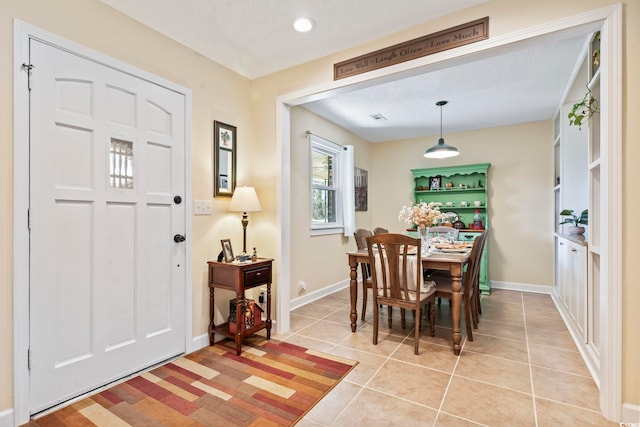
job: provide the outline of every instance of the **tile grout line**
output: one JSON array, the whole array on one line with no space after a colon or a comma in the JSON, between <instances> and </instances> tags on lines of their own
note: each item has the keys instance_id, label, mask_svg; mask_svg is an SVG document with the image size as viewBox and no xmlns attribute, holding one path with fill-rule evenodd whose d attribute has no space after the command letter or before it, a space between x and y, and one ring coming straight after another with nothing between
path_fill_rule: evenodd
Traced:
<instances>
[{"instance_id":1,"label":"tile grout line","mask_svg":"<svg viewBox=\"0 0 640 427\"><path fill-rule=\"evenodd\" d=\"M528 330L526 318L526 312L524 300L524 293L521 293L522 310L524 322L525 342L527 350L528 365L530 378L531 390L532 400L533 406L533 410L535 425L537 427L538 425L537 409L535 391L533 379L533 374L532 369L530 349L528 335Z\"/></svg>"},{"instance_id":2,"label":"tile grout line","mask_svg":"<svg viewBox=\"0 0 640 427\"><path fill-rule=\"evenodd\" d=\"M435 426L439 418L442 411L442 408L450 387L453 380L454 375L460 361L460 359L468 339L465 338L460 350L460 352L456 357L456 361L452 370L450 376L449 380L442 397L433 425Z\"/></svg>"},{"instance_id":3,"label":"tile grout line","mask_svg":"<svg viewBox=\"0 0 640 427\"><path fill-rule=\"evenodd\" d=\"M361 388L345 406L336 416L332 421L332 422L339 418L362 393L368 386L373 379L388 363L391 359L391 357L401 346L406 341L407 337L405 337L401 342L397 344L396 348L392 351L391 351L389 355L385 356L385 360L380 366L369 378L361 387ZM368 390L374 391L379 392L379 391L372 388Z\"/></svg>"}]
</instances>

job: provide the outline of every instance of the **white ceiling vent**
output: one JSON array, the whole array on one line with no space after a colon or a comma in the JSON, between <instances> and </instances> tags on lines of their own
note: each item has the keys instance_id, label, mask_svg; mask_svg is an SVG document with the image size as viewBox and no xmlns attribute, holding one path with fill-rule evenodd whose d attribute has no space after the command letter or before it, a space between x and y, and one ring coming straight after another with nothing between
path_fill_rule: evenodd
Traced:
<instances>
[{"instance_id":1,"label":"white ceiling vent","mask_svg":"<svg viewBox=\"0 0 640 427\"><path fill-rule=\"evenodd\" d=\"M373 119L377 121L386 121L387 119L385 116L379 113L376 113L368 115Z\"/></svg>"}]
</instances>

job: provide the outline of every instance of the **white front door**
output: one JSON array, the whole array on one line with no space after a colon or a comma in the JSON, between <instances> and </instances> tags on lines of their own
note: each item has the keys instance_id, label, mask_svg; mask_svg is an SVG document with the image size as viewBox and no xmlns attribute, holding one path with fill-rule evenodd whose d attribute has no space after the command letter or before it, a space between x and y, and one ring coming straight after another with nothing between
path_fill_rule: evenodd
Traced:
<instances>
[{"instance_id":1,"label":"white front door","mask_svg":"<svg viewBox=\"0 0 640 427\"><path fill-rule=\"evenodd\" d=\"M185 96L143 79L35 40L30 40L30 60L32 67L30 102L30 412L35 413L163 360L185 352L185 245L178 236L185 234Z\"/></svg>"}]
</instances>

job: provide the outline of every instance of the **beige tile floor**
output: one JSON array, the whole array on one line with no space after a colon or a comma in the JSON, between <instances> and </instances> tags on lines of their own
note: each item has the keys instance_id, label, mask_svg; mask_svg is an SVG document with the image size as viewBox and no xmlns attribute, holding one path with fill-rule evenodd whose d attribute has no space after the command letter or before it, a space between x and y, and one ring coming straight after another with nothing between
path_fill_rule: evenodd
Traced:
<instances>
[{"instance_id":1,"label":"beige tile floor","mask_svg":"<svg viewBox=\"0 0 640 427\"><path fill-rule=\"evenodd\" d=\"M437 311L436 336L430 337L426 326L421 334L419 356L413 353L413 317L408 313L406 330L401 329L398 310L394 310L394 322L391 329L387 329L386 312L381 322L378 346L372 345L372 308L369 304L365 322L359 320L356 333L350 331L348 290L343 290L293 311L291 315L291 332L274 338L360 361L358 366L299 422L297 426L350 426L354 425L449 426L618 426L606 421L598 411L598 391L550 297L545 295L512 291L496 290L482 299L483 313L472 342L463 338L461 355L455 356L451 349L451 323L448 302L444 301Z\"/></svg>"}]
</instances>

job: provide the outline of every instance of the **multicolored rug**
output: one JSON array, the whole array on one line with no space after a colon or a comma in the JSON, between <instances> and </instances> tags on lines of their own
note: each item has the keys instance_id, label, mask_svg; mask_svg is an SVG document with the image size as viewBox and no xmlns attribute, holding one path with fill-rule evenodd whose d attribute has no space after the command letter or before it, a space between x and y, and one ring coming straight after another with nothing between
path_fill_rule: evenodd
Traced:
<instances>
[{"instance_id":1,"label":"multicolored rug","mask_svg":"<svg viewBox=\"0 0 640 427\"><path fill-rule=\"evenodd\" d=\"M234 342L227 340L178 359L56 411L31 421L27 426L134 426L289 426L294 424L353 369L358 362L318 352L294 345L257 336L244 341L241 356L236 356Z\"/></svg>"}]
</instances>

